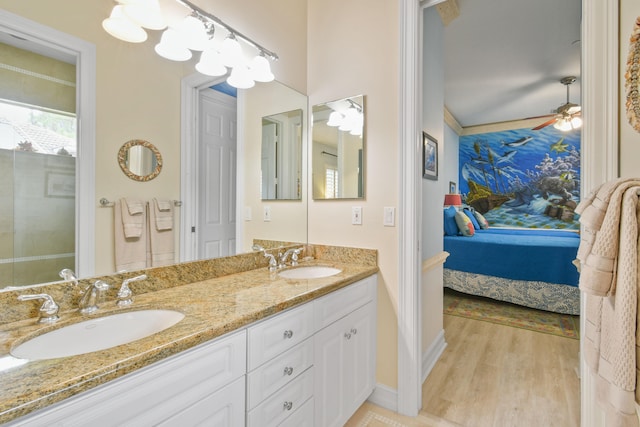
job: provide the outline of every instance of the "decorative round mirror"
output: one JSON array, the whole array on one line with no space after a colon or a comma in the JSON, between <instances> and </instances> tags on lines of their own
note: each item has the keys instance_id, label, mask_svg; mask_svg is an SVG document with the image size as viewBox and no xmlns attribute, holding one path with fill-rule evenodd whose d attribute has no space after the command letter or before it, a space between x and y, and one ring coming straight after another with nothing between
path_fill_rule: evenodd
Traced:
<instances>
[{"instance_id":1,"label":"decorative round mirror","mask_svg":"<svg viewBox=\"0 0 640 427\"><path fill-rule=\"evenodd\" d=\"M640 132L640 42L640 16L635 21L633 32L631 36L625 76L626 102L626 109L628 121L635 130Z\"/></svg>"},{"instance_id":2,"label":"decorative round mirror","mask_svg":"<svg viewBox=\"0 0 640 427\"><path fill-rule=\"evenodd\" d=\"M148 181L154 179L160 172L162 168L162 158L160 152L154 145L147 141L143 140L131 140L122 145L118 153L118 162L123 172L131 179L138 181Z\"/></svg>"}]
</instances>

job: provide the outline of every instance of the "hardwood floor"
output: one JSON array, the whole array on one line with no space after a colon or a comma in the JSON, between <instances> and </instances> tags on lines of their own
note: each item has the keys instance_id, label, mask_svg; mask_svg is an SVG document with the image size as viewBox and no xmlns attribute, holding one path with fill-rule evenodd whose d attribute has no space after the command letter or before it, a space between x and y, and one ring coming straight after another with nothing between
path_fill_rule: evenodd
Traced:
<instances>
[{"instance_id":1,"label":"hardwood floor","mask_svg":"<svg viewBox=\"0 0 640 427\"><path fill-rule=\"evenodd\" d=\"M578 368L579 364L579 340L572 339L470 319L444 315L445 336L448 346L423 385L423 407L419 417L408 419L369 404L364 405L346 426L442 427L447 426L481 427L571 427L580 425L580 409ZM377 418L371 412L379 414Z\"/></svg>"}]
</instances>

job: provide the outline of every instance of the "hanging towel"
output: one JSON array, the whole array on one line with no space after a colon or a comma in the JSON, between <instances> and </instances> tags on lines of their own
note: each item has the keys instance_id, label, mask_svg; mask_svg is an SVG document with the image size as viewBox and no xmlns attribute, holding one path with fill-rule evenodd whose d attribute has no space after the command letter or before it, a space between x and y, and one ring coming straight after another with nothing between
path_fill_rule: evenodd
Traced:
<instances>
[{"instance_id":1,"label":"hanging towel","mask_svg":"<svg viewBox=\"0 0 640 427\"><path fill-rule=\"evenodd\" d=\"M146 215L143 204L143 210L135 216L142 219L142 225L139 229L139 235L135 237L127 237L126 232L125 219L130 221L130 217L126 202L123 198L115 202L114 211L114 228L115 234L114 238L115 246L115 257L116 271L130 271L142 269L147 267L147 244L148 236L146 230Z\"/></svg>"},{"instance_id":2,"label":"hanging towel","mask_svg":"<svg viewBox=\"0 0 640 427\"><path fill-rule=\"evenodd\" d=\"M640 359L636 358L639 350L636 329L638 314L637 300L638 294L638 244L640 216L640 179L618 179L603 185L581 202L576 211L584 213L580 219L585 237L581 239L578 257L581 272L579 286L586 300L584 337L583 344L585 362L595 377L597 399L606 413L606 426L639 427L635 406L640 400L638 386L638 370Z\"/></svg>"},{"instance_id":3,"label":"hanging towel","mask_svg":"<svg viewBox=\"0 0 640 427\"><path fill-rule=\"evenodd\" d=\"M172 202L167 200L159 200L155 198L153 200L153 208L155 216L155 222L151 224L153 224L158 231L171 230L173 227L173 217Z\"/></svg>"},{"instance_id":4,"label":"hanging towel","mask_svg":"<svg viewBox=\"0 0 640 427\"><path fill-rule=\"evenodd\" d=\"M128 199L121 199L121 204L120 209L122 216L122 221L125 238L132 238L141 237L143 233L143 229L146 225L146 219L144 214L145 206L144 202L138 200L126 198Z\"/></svg>"},{"instance_id":5,"label":"hanging towel","mask_svg":"<svg viewBox=\"0 0 640 427\"><path fill-rule=\"evenodd\" d=\"M149 205L149 223L150 253L150 266L155 267L175 264L173 221L173 210L169 202L169 211L160 211L161 204L155 199Z\"/></svg>"}]
</instances>

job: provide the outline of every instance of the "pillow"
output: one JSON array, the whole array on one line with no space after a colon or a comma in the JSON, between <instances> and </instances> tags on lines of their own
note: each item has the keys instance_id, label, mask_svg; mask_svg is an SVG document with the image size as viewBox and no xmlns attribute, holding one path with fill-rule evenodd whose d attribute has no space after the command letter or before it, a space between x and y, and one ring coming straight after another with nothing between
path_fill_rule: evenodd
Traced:
<instances>
[{"instance_id":1,"label":"pillow","mask_svg":"<svg viewBox=\"0 0 640 427\"><path fill-rule=\"evenodd\" d=\"M457 210L453 205L448 208L444 209L444 234L448 236L454 236L458 235L458 227L456 223L455 217Z\"/></svg>"},{"instance_id":2,"label":"pillow","mask_svg":"<svg viewBox=\"0 0 640 427\"><path fill-rule=\"evenodd\" d=\"M476 211L473 212L473 213L480 227L480 229L487 229L489 228L489 224L485 217L480 213Z\"/></svg>"},{"instance_id":3,"label":"pillow","mask_svg":"<svg viewBox=\"0 0 640 427\"><path fill-rule=\"evenodd\" d=\"M481 227L476 218L474 215L474 209L473 211L469 208L464 208L463 211L469 218L471 221L473 225L475 230L479 230Z\"/></svg>"},{"instance_id":4,"label":"pillow","mask_svg":"<svg viewBox=\"0 0 640 427\"><path fill-rule=\"evenodd\" d=\"M455 215L455 220L459 230L463 236L470 237L474 235L475 231L474 227L471 221L467 215L463 211L458 211Z\"/></svg>"}]
</instances>

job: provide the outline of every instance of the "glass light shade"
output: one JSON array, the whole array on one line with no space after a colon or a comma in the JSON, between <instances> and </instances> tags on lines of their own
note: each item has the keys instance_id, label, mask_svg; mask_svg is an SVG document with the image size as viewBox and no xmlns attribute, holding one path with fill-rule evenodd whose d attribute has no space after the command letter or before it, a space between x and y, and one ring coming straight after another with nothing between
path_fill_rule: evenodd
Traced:
<instances>
[{"instance_id":1,"label":"glass light shade","mask_svg":"<svg viewBox=\"0 0 640 427\"><path fill-rule=\"evenodd\" d=\"M134 43L140 43L147 40L147 35L146 31L127 17L124 13L123 6L121 5L116 5L113 9L109 17L102 22L103 29L112 36L124 41Z\"/></svg>"},{"instance_id":2,"label":"glass light shade","mask_svg":"<svg viewBox=\"0 0 640 427\"><path fill-rule=\"evenodd\" d=\"M163 32L160 43L155 46L156 53L167 59L175 61L184 61L189 60L192 56L191 51L184 46L184 42L176 31L171 29L168 29Z\"/></svg>"},{"instance_id":3,"label":"glass light shade","mask_svg":"<svg viewBox=\"0 0 640 427\"><path fill-rule=\"evenodd\" d=\"M192 50L203 51L209 47L210 37L206 30L203 22L199 19L193 16L187 16L177 25L172 28L179 33L185 42L186 47Z\"/></svg>"},{"instance_id":4,"label":"glass light shade","mask_svg":"<svg viewBox=\"0 0 640 427\"><path fill-rule=\"evenodd\" d=\"M269 82L274 80L274 76L271 71L269 62L264 55L261 54L253 58L249 66L253 80L260 82Z\"/></svg>"},{"instance_id":5,"label":"glass light shade","mask_svg":"<svg viewBox=\"0 0 640 427\"><path fill-rule=\"evenodd\" d=\"M335 127L339 126L343 123L343 119L344 117L341 113L337 111L333 111L330 115L327 124L329 126Z\"/></svg>"},{"instance_id":6,"label":"glass light shade","mask_svg":"<svg viewBox=\"0 0 640 427\"><path fill-rule=\"evenodd\" d=\"M210 49L202 52L199 62L195 66L196 70L201 73L206 75L215 76L221 76L227 74L227 68L223 65L220 57L220 53L214 49Z\"/></svg>"},{"instance_id":7,"label":"glass light shade","mask_svg":"<svg viewBox=\"0 0 640 427\"><path fill-rule=\"evenodd\" d=\"M126 15L139 25L148 29L161 30L167 27L166 21L161 11L158 0L129 0L124 6L124 11Z\"/></svg>"},{"instance_id":8,"label":"glass light shade","mask_svg":"<svg viewBox=\"0 0 640 427\"><path fill-rule=\"evenodd\" d=\"M223 42L220 51L222 58L223 64L228 67L235 67L242 62L243 58L242 53L242 49L240 45L235 36L229 35Z\"/></svg>"},{"instance_id":9,"label":"glass light shade","mask_svg":"<svg viewBox=\"0 0 640 427\"><path fill-rule=\"evenodd\" d=\"M354 121L354 123L350 131L350 134L356 136L361 136L363 132L364 120L363 114L359 113L357 117Z\"/></svg>"},{"instance_id":10,"label":"glass light shade","mask_svg":"<svg viewBox=\"0 0 640 427\"><path fill-rule=\"evenodd\" d=\"M555 128L562 131L570 131L572 128L570 121L563 117L564 118L559 119L554 125L554 129Z\"/></svg>"},{"instance_id":11,"label":"glass light shade","mask_svg":"<svg viewBox=\"0 0 640 427\"><path fill-rule=\"evenodd\" d=\"M339 130L344 131L350 131L356 128L359 120L359 115L358 111L354 108L350 108L346 110L344 120L341 126L339 126Z\"/></svg>"},{"instance_id":12,"label":"glass light shade","mask_svg":"<svg viewBox=\"0 0 640 427\"><path fill-rule=\"evenodd\" d=\"M244 65L238 65L232 69L232 71L227 81L228 84L239 89L249 89L255 85L255 81L251 78L250 71L248 67Z\"/></svg>"},{"instance_id":13,"label":"glass light shade","mask_svg":"<svg viewBox=\"0 0 640 427\"><path fill-rule=\"evenodd\" d=\"M173 27L177 25L184 20L185 17L189 16L192 12L190 8L184 4L180 2L173 0L159 0L162 15L168 27ZM130 1L132 0L125 0Z\"/></svg>"},{"instance_id":14,"label":"glass light shade","mask_svg":"<svg viewBox=\"0 0 640 427\"><path fill-rule=\"evenodd\" d=\"M574 116L571 120L571 125L573 129L577 129L581 127L583 123L582 119L580 117L576 116Z\"/></svg>"}]
</instances>

